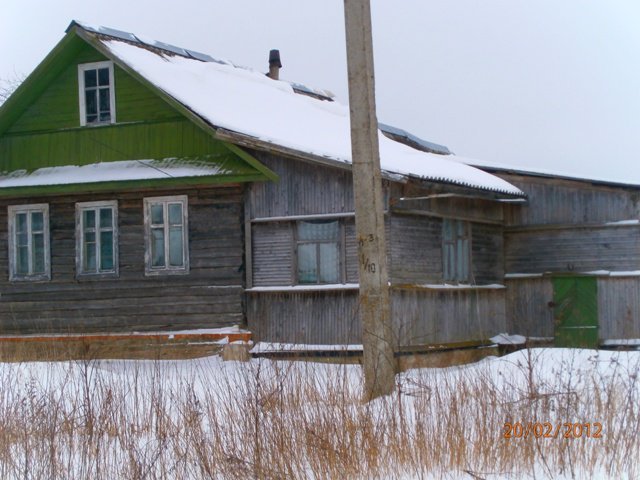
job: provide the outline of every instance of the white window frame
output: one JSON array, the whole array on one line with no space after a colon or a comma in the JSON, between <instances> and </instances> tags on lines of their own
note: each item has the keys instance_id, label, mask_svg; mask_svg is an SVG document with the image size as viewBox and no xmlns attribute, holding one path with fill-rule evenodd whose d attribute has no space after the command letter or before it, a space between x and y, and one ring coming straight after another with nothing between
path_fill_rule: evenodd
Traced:
<instances>
[{"instance_id":1,"label":"white window frame","mask_svg":"<svg viewBox=\"0 0 640 480\"><path fill-rule=\"evenodd\" d=\"M322 285L336 283L344 283L346 275L344 270L346 244L344 230L344 223L340 218L328 219L330 223L335 222L338 224L338 234L336 239L330 240L304 240L299 238L298 231L298 225L301 221L312 222L319 220L326 221L324 218L308 218L310 219L300 220L293 222L295 251L294 272L294 284L299 285ZM320 244L330 244L337 243L338 251L337 266L336 264L338 278L337 282L331 282L321 281L320 274L321 255L320 248ZM318 277L315 282L301 282L299 268L299 249L301 245L314 245L316 249L316 268Z\"/></svg>"},{"instance_id":2,"label":"white window frame","mask_svg":"<svg viewBox=\"0 0 640 480\"><path fill-rule=\"evenodd\" d=\"M145 275L153 275L188 274L190 269L189 260L189 251L188 198L186 195L174 196L150 197L144 198L144 217L145 239ZM173 266L169 265L170 246L170 239L168 233L169 226L168 217L168 203L182 203L182 227L183 237L182 242L183 266ZM165 265L161 267L152 266L152 238L151 207L153 204L163 204L164 230L164 245Z\"/></svg>"},{"instance_id":3,"label":"white window frame","mask_svg":"<svg viewBox=\"0 0 640 480\"><path fill-rule=\"evenodd\" d=\"M49 204L29 204L27 205L16 205L8 206L8 227L9 237L8 241L9 249L9 281L35 281L50 280L51 276L50 247L49 210ZM26 213L28 221L28 239L29 261L29 273L25 274L17 274L16 223L16 215L21 213ZM32 260L33 256L31 220L30 212L43 212L44 262L44 273L32 273L33 269Z\"/></svg>"},{"instance_id":4,"label":"white window frame","mask_svg":"<svg viewBox=\"0 0 640 480\"><path fill-rule=\"evenodd\" d=\"M87 126L108 125L116 123L116 110L115 93L114 70L113 62L109 61L81 64L78 65L79 106L80 112L80 122L81 126ZM85 82L84 71L91 70L99 69L103 68L109 68L109 84L110 106L110 121L99 121L87 123L86 116Z\"/></svg>"},{"instance_id":5,"label":"white window frame","mask_svg":"<svg viewBox=\"0 0 640 480\"><path fill-rule=\"evenodd\" d=\"M117 277L119 273L118 226L118 203L116 199L111 201L85 202L80 202L76 203L76 276L79 278L89 277L93 278L112 277ZM112 239L113 245L113 268L109 270L102 269L100 263L100 257L101 243L100 233L102 230L99 224L99 214L96 214L95 226L96 242L96 271L84 271L84 254L85 230L83 222L83 212L89 210L96 210L107 207L112 208L112 229L113 235Z\"/></svg>"}]
</instances>

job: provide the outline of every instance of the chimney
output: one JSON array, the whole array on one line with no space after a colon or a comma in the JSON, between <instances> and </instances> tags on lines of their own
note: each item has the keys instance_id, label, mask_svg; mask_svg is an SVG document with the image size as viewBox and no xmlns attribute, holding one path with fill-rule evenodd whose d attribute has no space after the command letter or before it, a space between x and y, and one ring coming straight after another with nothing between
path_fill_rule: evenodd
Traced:
<instances>
[{"instance_id":1,"label":"chimney","mask_svg":"<svg viewBox=\"0 0 640 480\"><path fill-rule=\"evenodd\" d=\"M270 79L279 80L279 71L282 66L280 59L280 52L276 49L271 49L269 55L269 71L267 75Z\"/></svg>"}]
</instances>

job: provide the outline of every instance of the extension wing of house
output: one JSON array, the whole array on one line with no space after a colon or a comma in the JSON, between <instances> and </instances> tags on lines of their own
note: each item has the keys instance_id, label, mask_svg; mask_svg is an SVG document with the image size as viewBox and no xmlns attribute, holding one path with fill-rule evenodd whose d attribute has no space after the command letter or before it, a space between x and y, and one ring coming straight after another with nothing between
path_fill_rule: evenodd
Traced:
<instances>
[{"instance_id":1,"label":"extension wing of house","mask_svg":"<svg viewBox=\"0 0 640 480\"><path fill-rule=\"evenodd\" d=\"M348 110L327 93L278 79L279 58L273 58L270 77L204 54L112 29L72 22L63 39L0 109L0 194L1 210L0 261L4 266L0 282L0 327L6 332L196 329L241 325L251 330L255 341L319 344L359 344L357 249L355 234ZM585 296L595 305L595 321L581 322L577 331L597 332L596 339L638 337L638 302L631 306L633 292L637 297L638 229L627 220L638 217L638 188L545 177L502 169L476 168L442 147L390 126L380 125L380 150L384 187L393 320L399 346L476 344L504 331L552 338L560 328L572 328ZM629 314L610 327L598 308L623 281L629 295ZM609 245L611 234L628 240L619 262L591 250ZM579 291L575 310L553 306L561 292ZM606 207L575 205L571 202L598 202L599 197L609 201ZM628 276L612 278L611 273L623 265ZM583 276L586 268L608 272ZM545 197L554 194L555 205Z\"/></svg>"}]
</instances>

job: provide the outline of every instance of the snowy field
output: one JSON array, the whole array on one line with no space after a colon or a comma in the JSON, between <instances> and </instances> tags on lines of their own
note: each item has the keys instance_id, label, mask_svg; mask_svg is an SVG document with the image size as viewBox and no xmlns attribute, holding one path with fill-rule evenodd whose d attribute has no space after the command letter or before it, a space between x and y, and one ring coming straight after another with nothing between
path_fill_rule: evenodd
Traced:
<instances>
[{"instance_id":1,"label":"snowy field","mask_svg":"<svg viewBox=\"0 0 640 480\"><path fill-rule=\"evenodd\" d=\"M640 395L638 385L640 353L561 349L530 349L460 367L410 370L397 376L397 393L369 404L360 403L361 371L359 366L255 359L248 363L222 362L219 357L179 361L86 361L47 363L0 363L0 479L248 479L363 478L399 479L640 478Z\"/></svg>"}]
</instances>

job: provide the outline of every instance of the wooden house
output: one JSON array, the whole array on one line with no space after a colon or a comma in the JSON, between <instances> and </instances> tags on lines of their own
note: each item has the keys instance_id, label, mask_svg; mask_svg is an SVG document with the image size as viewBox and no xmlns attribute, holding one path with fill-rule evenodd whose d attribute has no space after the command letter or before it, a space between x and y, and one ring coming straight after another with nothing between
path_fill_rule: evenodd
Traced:
<instances>
[{"instance_id":1,"label":"wooden house","mask_svg":"<svg viewBox=\"0 0 640 480\"><path fill-rule=\"evenodd\" d=\"M315 344L360 344L358 317L358 266L351 173L348 110L323 92L262 75L198 52L140 38L130 33L72 22L64 38L0 109L0 217L0 270L0 328L5 332L188 329L244 325L257 341ZM446 148L424 141L401 130L381 124L380 139L394 331L399 346L476 344L507 331L541 337L555 336L553 284L562 282L556 274L603 270L627 273L625 277L597 274L598 311L608 308L621 326L617 331L600 327L600 339L640 337L637 301L626 314L607 291L637 296L638 284L629 266L638 261L638 226L627 220L638 218L637 187L599 184L495 168L452 155ZM590 248L617 250L616 241L626 248L617 259Z\"/></svg>"}]
</instances>

